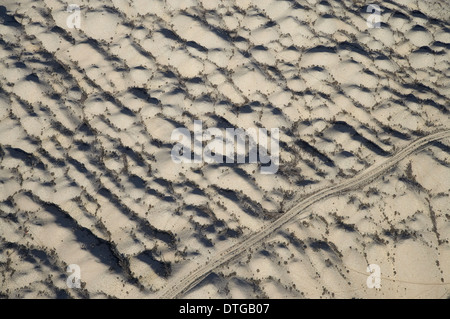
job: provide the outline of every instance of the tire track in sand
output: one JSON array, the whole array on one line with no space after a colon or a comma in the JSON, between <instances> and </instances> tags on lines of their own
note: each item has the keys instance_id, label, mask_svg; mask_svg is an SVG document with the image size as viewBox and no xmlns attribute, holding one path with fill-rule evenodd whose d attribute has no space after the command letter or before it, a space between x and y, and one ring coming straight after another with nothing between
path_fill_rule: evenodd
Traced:
<instances>
[{"instance_id":1,"label":"tire track in sand","mask_svg":"<svg viewBox=\"0 0 450 319\"><path fill-rule=\"evenodd\" d=\"M367 184L374 180L394 166L400 161L431 142L439 140L450 136L450 130L443 130L417 139L405 147L389 158L378 164L374 164L366 170L351 178L339 184L319 190L313 193L306 198L293 205L287 212L275 220L262 227L259 231L246 236L242 241L217 254L211 259L194 270L187 274L181 273L176 277L171 280L174 284L167 286L161 290L157 297L167 299L180 297L196 285L210 273L215 269L248 250L262 243L262 240L267 237L300 214L308 207L318 201L333 195L341 194Z\"/></svg>"}]
</instances>

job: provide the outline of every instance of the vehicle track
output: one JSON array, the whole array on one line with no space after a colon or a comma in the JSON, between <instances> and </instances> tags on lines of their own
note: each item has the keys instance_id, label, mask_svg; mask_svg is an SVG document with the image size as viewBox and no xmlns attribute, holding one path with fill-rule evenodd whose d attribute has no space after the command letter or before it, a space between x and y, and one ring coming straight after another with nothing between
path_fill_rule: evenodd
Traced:
<instances>
[{"instance_id":1,"label":"vehicle track","mask_svg":"<svg viewBox=\"0 0 450 319\"><path fill-rule=\"evenodd\" d=\"M434 133L421 138L417 139L388 159L378 164L373 165L366 170L346 181L340 184L322 189L315 192L299 202L292 207L284 214L275 220L262 227L259 231L246 236L243 240L215 256L183 278L175 278L171 280L174 284L164 287L159 294L159 298L167 299L180 297L207 276L211 271L243 253L251 248L261 244L263 239L271 234L290 221L305 209L318 201L330 196L338 194L361 187L374 180L394 166L401 160L433 141L439 140L450 136L450 130L445 130Z\"/></svg>"}]
</instances>

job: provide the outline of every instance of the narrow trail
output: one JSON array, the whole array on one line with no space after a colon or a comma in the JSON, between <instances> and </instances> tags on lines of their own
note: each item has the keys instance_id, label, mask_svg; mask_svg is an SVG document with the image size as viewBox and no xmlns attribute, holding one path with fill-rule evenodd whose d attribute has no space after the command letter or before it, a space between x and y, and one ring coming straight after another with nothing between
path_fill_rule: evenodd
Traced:
<instances>
[{"instance_id":1,"label":"narrow trail","mask_svg":"<svg viewBox=\"0 0 450 319\"><path fill-rule=\"evenodd\" d=\"M167 299L180 297L197 284L215 269L248 250L262 243L262 240L267 237L302 213L306 208L319 201L330 196L337 195L363 186L376 179L405 158L426 145L431 142L445 138L450 137L450 130L444 130L420 138L412 142L392 156L384 161L374 165L348 180L336 185L319 190L295 204L284 214L275 220L262 227L260 230L247 236L240 242L217 254L211 259L194 270L187 274L181 273L170 281L174 284L169 284L161 290L157 297Z\"/></svg>"}]
</instances>

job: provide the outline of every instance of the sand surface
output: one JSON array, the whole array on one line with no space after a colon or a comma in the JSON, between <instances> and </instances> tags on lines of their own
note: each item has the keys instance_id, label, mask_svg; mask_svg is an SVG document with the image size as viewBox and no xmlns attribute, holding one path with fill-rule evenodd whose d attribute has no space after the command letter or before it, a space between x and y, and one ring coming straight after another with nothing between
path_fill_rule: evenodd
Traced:
<instances>
[{"instance_id":1,"label":"sand surface","mask_svg":"<svg viewBox=\"0 0 450 319\"><path fill-rule=\"evenodd\" d=\"M344 1L206 0L111 0L23 0L3 0L0 7L0 298L450 298L450 2L436 0ZM201 121L204 129L254 128L279 129L279 163L275 174L264 174L259 163L175 163L170 154L176 142L170 137L176 128L195 130L194 121ZM371 28L367 21L376 21L367 10L369 3L380 6L379 27ZM368 265L379 267L378 288L368 283ZM80 270L80 288L70 287L67 280L75 267ZM276 143L272 132L266 139Z\"/></svg>"}]
</instances>

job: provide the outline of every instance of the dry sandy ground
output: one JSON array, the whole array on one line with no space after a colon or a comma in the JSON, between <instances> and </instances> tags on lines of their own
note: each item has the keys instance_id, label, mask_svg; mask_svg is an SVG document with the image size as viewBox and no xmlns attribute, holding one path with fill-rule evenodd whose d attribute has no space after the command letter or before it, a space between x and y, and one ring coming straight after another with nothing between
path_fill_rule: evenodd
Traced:
<instances>
[{"instance_id":1,"label":"dry sandy ground","mask_svg":"<svg viewBox=\"0 0 450 319\"><path fill-rule=\"evenodd\" d=\"M154 298L158 297L215 298L450 298L450 139L448 133L450 126L450 2L433 0L370 1L356 0L290 1L256 0L215 1L137 0L53 0L21 1L3 0L0 9L0 298ZM262 175L257 164L173 163L171 132L180 126L193 130L193 120L202 120L205 128L280 128L280 166L276 174ZM372 3L381 6L381 28L368 28L367 6ZM69 288L67 266L73 264L80 266L81 288ZM381 288L369 288L367 265L376 263L380 270ZM68 28L68 4L80 5L80 28ZM346 191L329 192L364 177L385 162L388 167ZM442 135L417 147L420 141L437 132Z\"/></svg>"}]
</instances>

